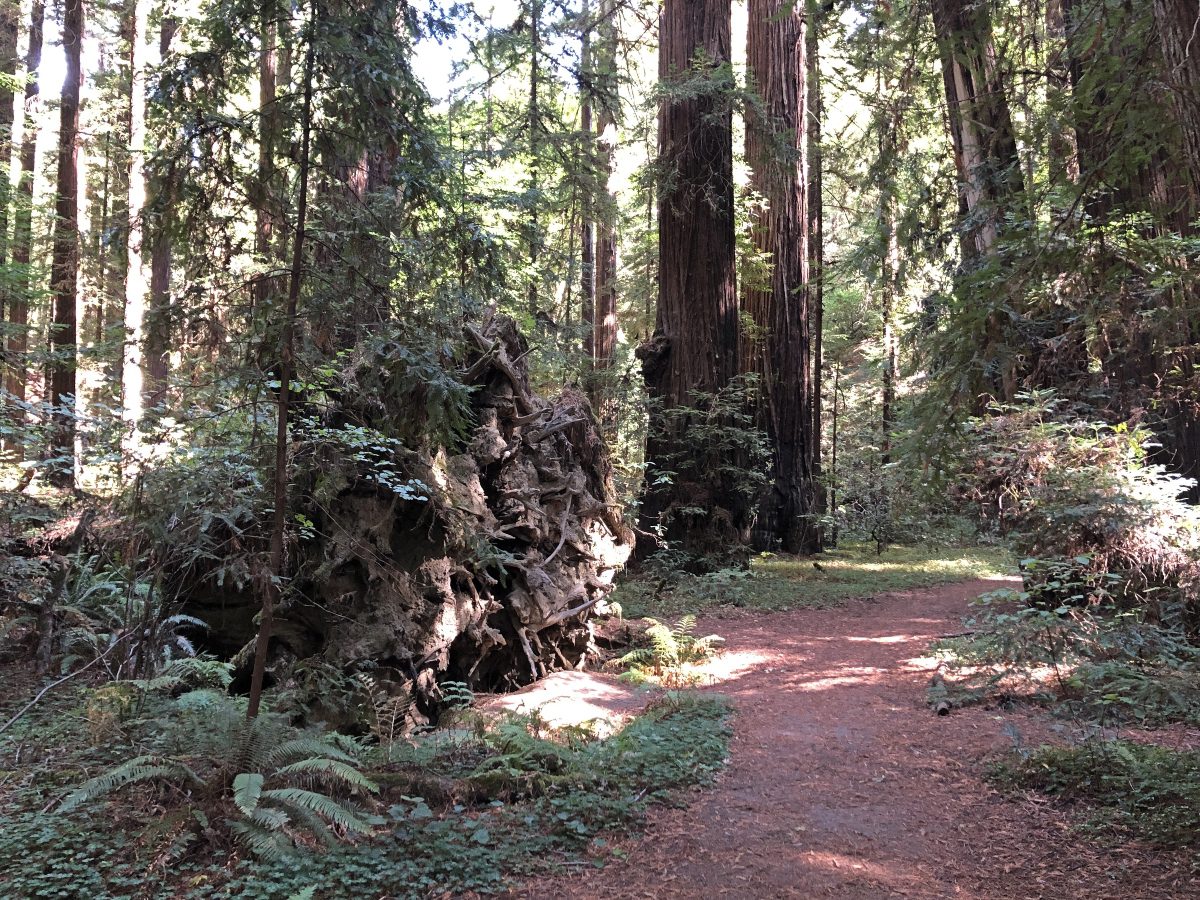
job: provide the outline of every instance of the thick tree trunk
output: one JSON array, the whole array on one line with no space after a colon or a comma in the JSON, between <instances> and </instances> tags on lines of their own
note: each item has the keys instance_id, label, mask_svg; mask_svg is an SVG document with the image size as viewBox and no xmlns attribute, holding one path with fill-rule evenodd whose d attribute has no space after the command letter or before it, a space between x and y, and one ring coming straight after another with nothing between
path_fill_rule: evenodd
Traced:
<instances>
[{"instance_id":1,"label":"thick tree trunk","mask_svg":"<svg viewBox=\"0 0 1200 900\"><path fill-rule=\"evenodd\" d=\"M76 393L76 306L78 286L79 247L78 210L78 175L77 164L80 96L82 84L81 54L84 24L83 0L64 0L62 36L66 70L61 96L58 153L56 216L53 243L50 286L53 299L53 319L50 331L50 345L53 355L50 373L50 400L55 409L50 451L56 462L50 469L50 480L61 487L75 487L74 456L75 424L73 406Z\"/></svg>"},{"instance_id":2,"label":"thick tree trunk","mask_svg":"<svg viewBox=\"0 0 1200 900\"><path fill-rule=\"evenodd\" d=\"M811 364L809 157L808 29L800 5L783 0L750 0L747 51L748 71L758 102L749 105L746 117L746 157L751 169L751 186L766 203L754 211L753 236L757 249L771 257L770 284L744 290L743 306L762 338L753 343L742 365L759 376L761 395L759 417L773 449L772 482L759 504L753 539L756 549L781 548L790 554L819 550L819 531L812 517L817 513L817 494L814 468L813 395Z\"/></svg>"},{"instance_id":3,"label":"thick tree trunk","mask_svg":"<svg viewBox=\"0 0 1200 900\"><path fill-rule=\"evenodd\" d=\"M644 530L662 526L666 539L694 557L726 557L737 553L748 537L749 501L738 495L729 475L719 474L697 456L703 453L690 429L692 417L685 412L668 415L665 411L696 406L696 393L710 396L724 389L738 372L739 326L735 271L731 93L728 76L731 48L731 0L665 0L660 22L659 78L667 85L686 80L708 79L709 83L687 96L665 96L659 114L659 290L656 329L650 341L639 349L646 385L654 403L647 446L647 486L641 515Z\"/></svg>"},{"instance_id":4,"label":"thick tree trunk","mask_svg":"<svg viewBox=\"0 0 1200 900\"><path fill-rule=\"evenodd\" d=\"M1046 75L1051 110L1065 111L1069 106L1064 100L1070 96L1071 84L1065 3L1070 0L1047 0L1045 14L1047 70ZM1048 124L1049 139L1047 148L1049 183L1052 188L1076 183L1080 174L1074 129L1069 121L1056 119ZM1057 222L1069 212L1060 205L1052 211Z\"/></svg>"},{"instance_id":5,"label":"thick tree trunk","mask_svg":"<svg viewBox=\"0 0 1200 900\"><path fill-rule=\"evenodd\" d=\"M958 180L963 269L969 271L996 255L1006 219L1013 214L1025 215L1023 174L1009 105L1008 86L998 65L988 5L966 0L933 0L932 12L941 63L948 116ZM986 390L1011 402L1017 390L1015 351L1009 344L1004 318L997 312L990 313L978 338L988 372Z\"/></svg>"},{"instance_id":6,"label":"thick tree trunk","mask_svg":"<svg viewBox=\"0 0 1200 900\"><path fill-rule=\"evenodd\" d=\"M1194 218L1200 211L1200 38L1197 27L1200 17L1200 0L1154 0L1154 13L1166 68L1166 80L1173 101L1183 149L1183 168L1189 191L1189 218Z\"/></svg>"},{"instance_id":7,"label":"thick tree trunk","mask_svg":"<svg viewBox=\"0 0 1200 900\"><path fill-rule=\"evenodd\" d=\"M39 87L38 72L41 61L45 6L43 0L33 0L31 7L29 40L25 66L28 79L25 90L23 132L20 154L20 170L15 201L12 261L18 267L15 291L8 305L9 336L8 341L9 370L5 385L18 407L13 418L19 422L26 417L20 408L27 399L29 302L31 287L29 265L31 257L33 188L35 177ZM21 457L24 446L15 441L7 441L4 448L12 455Z\"/></svg>"},{"instance_id":8,"label":"thick tree trunk","mask_svg":"<svg viewBox=\"0 0 1200 900\"><path fill-rule=\"evenodd\" d=\"M1200 40L1197 36L1197 25L1200 21L1200 0L1154 0L1155 20L1166 70L1165 81L1172 97L1184 165L1178 167L1186 181L1187 198L1176 218L1182 232L1194 236L1200 211ZM1180 349L1172 367L1184 374L1184 383L1176 388L1177 398L1171 404L1171 435L1168 440L1171 466L1181 474L1200 482L1200 378L1196 373L1197 346L1200 342L1200 286L1197 282L1195 258L1179 262L1191 278L1176 292L1175 305L1180 311ZM1192 500L1200 500L1199 484L1191 492ZM1168 165L1176 167L1173 159Z\"/></svg>"},{"instance_id":9,"label":"thick tree trunk","mask_svg":"<svg viewBox=\"0 0 1200 900\"><path fill-rule=\"evenodd\" d=\"M941 62L952 139L959 180L960 208L965 210L963 256L968 260L994 254L1006 214L1014 211L1023 191L1023 177L1005 83L997 65L988 6L963 0L933 0L932 9Z\"/></svg>"},{"instance_id":10,"label":"thick tree trunk","mask_svg":"<svg viewBox=\"0 0 1200 900\"><path fill-rule=\"evenodd\" d=\"M145 411L145 382L144 353L146 308L149 291L149 277L143 251L147 203L146 146L146 42L148 27L149 0L134 0L130 14L129 28L131 80L130 85L130 163L128 185L128 205L127 262L125 288L123 357L121 388L122 394L122 419L125 430L123 449L126 462L136 463L140 451L142 419Z\"/></svg>"}]
</instances>

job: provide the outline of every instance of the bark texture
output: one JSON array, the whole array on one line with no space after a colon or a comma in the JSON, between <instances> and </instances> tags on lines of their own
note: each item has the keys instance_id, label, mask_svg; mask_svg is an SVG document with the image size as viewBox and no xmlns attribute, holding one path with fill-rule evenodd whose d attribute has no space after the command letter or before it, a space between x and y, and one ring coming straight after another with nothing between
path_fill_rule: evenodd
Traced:
<instances>
[{"instance_id":1,"label":"bark texture","mask_svg":"<svg viewBox=\"0 0 1200 900\"><path fill-rule=\"evenodd\" d=\"M731 100L727 90L731 43L730 0L666 0L661 14L659 75L666 91L659 113L659 293L655 333L639 350L646 385L653 401L647 452L647 487L642 510L643 530L662 526L666 539L696 558L728 556L747 541L750 519L749 502L737 496L728 476L699 458L688 415L664 415L665 410L696 405L695 393L711 395L725 388L738 372L739 328L735 270ZM673 473L668 483L659 477L666 472Z\"/></svg>"},{"instance_id":2,"label":"bark texture","mask_svg":"<svg viewBox=\"0 0 1200 900\"><path fill-rule=\"evenodd\" d=\"M50 400L56 410L51 440L51 454L58 461L50 470L50 479L61 486L74 486L74 449L75 421L72 409L76 392L76 361L79 248L78 210L78 150L79 108L82 83L81 55L84 24L84 0L64 0L62 39L66 68L60 103L60 126L58 149L56 216L53 239L50 286L53 297L53 318L50 330L50 346L54 355L50 371Z\"/></svg>"},{"instance_id":3,"label":"bark texture","mask_svg":"<svg viewBox=\"0 0 1200 900\"><path fill-rule=\"evenodd\" d=\"M615 0L601 0L599 8L598 39L594 48L595 60L594 73L597 98L596 136L597 156L596 164L597 198L595 209L595 281L591 352L594 373L590 393L594 411L606 428L611 425L612 411L604 374L614 363L618 332L617 287L618 259L617 203L610 184L614 168L617 145L616 115L618 108L616 74L617 8Z\"/></svg>"},{"instance_id":4,"label":"bark texture","mask_svg":"<svg viewBox=\"0 0 1200 900\"><path fill-rule=\"evenodd\" d=\"M22 407L27 398L29 297L31 287L29 268L32 244L32 198L36 163L37 109L39 94L38 72L41 60L45 6L40 0L36 0L31 4L29 39L25 68L29 79L25 87L23 135L20 153L20 172L16 191L12 261L18 267L15 290L8 304L9 333L7 350L9 368L5 381L5 388L17 406L13 419L21 422L26 417ZM5 442L5 449L18 458L23 454L23 447L15 442Z\"/></svg>"},{"instance_id":5,"label":"bark texture","mask_svg":"<svg viewBox=\"0 0 1200 900\"><path fill-rule=\"evenodd\" d=\"M1023 191L1023 180L1006 85L997 64L988 5L964 0L933 0L932 9L945 88L949 122L959 180L960 211L964 222L963 257L969 259L994 254L1005 214L1011 211Z\"/></svg>"},{"instance_id":6,"label":"bark texture","mask_svg":"<svg viewBox=\"0 0 1200 900\"><path fill-rule=\"evenodd\" d=\"M772 481L760 502L753 536L756 549L780 548L789 553L809 553L820 549L819 531L812 517L817 513L816 452L812 358L811 265L810 261L808 36L801 5L782 0L750 0L747 48L748 71L758 100L748 108L746 126L746 157L751 169L751 188L766 201L754 211L753 237L758 250L771 258L770 283L744 291L744 309L756 326L746 345L745 370L758 374L762 393L759 419L773 447Z\"/></svg>"}]
</instances>

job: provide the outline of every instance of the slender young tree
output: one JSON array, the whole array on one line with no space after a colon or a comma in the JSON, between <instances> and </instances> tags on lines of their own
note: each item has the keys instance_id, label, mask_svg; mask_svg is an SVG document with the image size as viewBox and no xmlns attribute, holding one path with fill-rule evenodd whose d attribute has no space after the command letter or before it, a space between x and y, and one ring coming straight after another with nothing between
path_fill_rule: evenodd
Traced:
<instances>
[{"instance_id":1,"label":"slender young tree","mask_svg":"<svg viewBox=\"0 0 1200 900\"><path fill-rule=\"evenodd\" d=\"M76 425L72 406L77 392L76 359L79 250L78 173L77 163L80 102L82 79L81 57L84 27L84 0L64 0L62 39L66 70L60 101L56 213L53 241L50 285L53 302L53 313L50 331L51 364L50 369L50 400L55 410L50 450L57 462L50 470L51 482L63 487L75 487L74 449Z\"/></svg>"},{"instance_id":2,"label":"slender young tree","mask_svg":"<svg viewBox=\"0 0 1200 900\"><path fill-rule=\"evenodd\" d=\"M147 205L154 211L153 223L147 223L147 229L151 231L151 256L148 310L145 337L144 366L146 382L145 391L148 405L155 406L162 401L167 384L169 371L168 360L171 338L171 296L173 203L171 201L176 187L174 173L159 171L154 173L149 182L150 198ZM177 26L176 20L165 16L160 24L159 45L159 59L167 59Z\"/></svg>"},{"instance_id":3,"label":"slender young tree","mask_svg":"<svg viewBox=\"0 0 1200 900\"><path fill-rule=\"evenodd\" d=\"M791 554L819 550L819 532L813 518L817 510L813 428L812 337L809 184L809 111L807 23L802 5L785 0L750 0L748 9L747 64L754 101L748 105L746 117L746 157L751 169L751 188L765 201L753 211L753 236L757 249L771 258L770 283L745 289L743 305L762 337L752 343L743 365L760 376L762 396L759 417L773 449L772 481L760 503L754 531L755 547L769 550L778 545Z\"/></svg>"},{"instance_id":4,"label":"slender young tree","mask_svg":"<svg viewBox=\"0 0 1200 900\"><path fill-rule=\"evenodd\" d=\"M263 598L252 668L247 717L253 720L259 713L270 641L272 636L275 610L285 572L285 545L288 516L289 461L289 422L292 378L295 372L295 329L304 268L313 112L314 36L317 10L315 3L309 19L309 41L303 69L303 97L301 111L301 138L299 152L296 216L287 297L280 337L279 356L280 386L277 395L277 423L273 485L273 516L270 543L270 572L263 582Z\"/></svg>"},{"instance_id":5,"label":"slender young tree","mask_svg":"<svg viewBox=\"0 0 1200 900\"><path fill-rule=\"evenodd\" d=\"M738 373L739 326L735 270L731 88L731 0L665 0L660 19L659 75L663 97L659 109L659 282L656 327L651 340L638 349L647 388L654 403L647 446L647 487L642 506L643 531L661 526L667 539L698 559L728 557L747 541L750 513L748 501L736 493L728 459L719 473L701 459L691 427L698 395L711 397L723 390Z\"/></svg>"}]
</instances>

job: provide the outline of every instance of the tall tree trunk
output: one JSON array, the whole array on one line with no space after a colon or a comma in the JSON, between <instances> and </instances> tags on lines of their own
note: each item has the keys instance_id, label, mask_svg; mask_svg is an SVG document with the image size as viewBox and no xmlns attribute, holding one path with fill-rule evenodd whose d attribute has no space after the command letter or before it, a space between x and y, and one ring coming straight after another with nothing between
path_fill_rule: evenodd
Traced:
<instances>
[{"instance_id":1,"label":"tall tree trunk","mask_svg":"<svg viewBox=\"0 0 1200 900\"><path fill-rule=\"evenodd\" d=\"M812 317L811 336L813 416L812 433L812 472L817 485L816 512L823 515L826 511L826 492L823 481L822 443L823 439L824 317L824 241L822 132L824 109L821 84L820 41L823 10L817 0L808 0L807 59L808 63L807 84L809 96L808 133L809 148L808 223L808 249L810 272L809 298Z\"/></svg>"},{"instance_id":2,"label":"tall tree trunk","mask_svg":"<svg viewBox=\"0 0 1200 900\"><path fill-rule=\"evenodd\" d=\"M968 0L932 0L932 14L941 62L948 116L958 180L962 261L969 272L997 254L1005 221L1010 214L1025 214L1023 173L1011 115L1006 81L996 56L989 5ZM1010 345L1005 318L997 311L991 311L978 337L988 375L986 391L1012 401L1017 388L1015 351ZM976 404L982 406L982 397L976 397Z\"/></svg>"},{"instance_id":3,"label":"tall tree trunk","mask_svg":"<svg viewBox=\"0 0 1200 900\"><path fill-rule=\"evenodd\" d=\"M125 287L122 382L122 420L125 428L124 459L135 464L140 453L142 419L145 411L145 377L144 360L145 324L149 279L143 251L147 204L146 145L146 42L148 27L149 0L133 0L129 24L130 56L130 162L128 184L128 204L127 261Z\"/></svg>"},{"instance_id":4,"label":"tall tree trunk","mask_svg":"<svg viewBox=\"0 0 1200 900\"><path fill-rule=\"evenodd\" d=\"M932 9L940 56L955 159L959 180L960 207L966 212L963 249L965 260L994 254L1005 215L1013 211L1023 193L1023 180L1006 85L997 64L988 5L967 0L933 0Z\"/></svg>"},{"instance_id":5,"label":"tall tree trunk","mask_svg":"<svg viewBox=\"0 0 1200 900\"><path fill-rule=\"evenodd\" d=\"M1181 138L1183 167L1188 189L1188 225L1200 212L1200 28L1200 0L1154 0L1155 21L1166 67L1166 82L1170 90Z\"/></svg>"},{"instance_id":6,"label":"tall tree trunk","mask_svg":"<svg viewBox=\"0 0 1200 900\"><path fill-rule=\"evenodd\" d=\"M539 269L542 246L542 237L538 211L540 200L539 170L541 117L539 96L541 76L541 36L543 0L530 0L531 55L528 105L528 151L530 158L527 188L528 217L526 224L526 236L529 270L527 285L528 314L535 325L540 319L540 276Z\"/></svg>"},{"instance_id":7,"label":"tall tree trunk","mask_svg":"<svg viewBox=\"0 0 1200 900\"><path fill-rule=\"evenodd\" d=\"M1196 233L1196 221L1200 214L1200 37L1197 32L1200 21L1200 0L1154 0L1155 20L1166 70L1166 83L1172 96L1184 164L1180 167L1186 180L1187 198L1177 218L1181 231L1192 236ZM1197 264L1195 258L1178 261L1189 277L1188 282L1175 291L1175 306L1180 308L1180 347L1172 367L1183 374L1183 382L1176 390L1177 398L1171 404L1171 435L1167 441L1171 467L1181 474L1200 482L1200 372L1197 368L1197 347L1200 343L1200 286L1196 279ZM1200 501L1200 483L1189 492L1193 501Z\"/></svg>"},{"instance_id":8,"label":"tall tree trunk","mask_svg":"<svg viewBox=\"0 0 1200 900\"><path fill-rule=\"evenodd\" d=\"M1076 182L1080 176L1074 130L1069 122L1063 120L1071 90L1070 55L1067 44L1067 30L1065 0L1046 0L1045 16L1047 65L1046 70L1048 98L1051 109L1055 111L1055 119L1048 124L1049 137L1047 150L1049 183L1052 189ZM1053 212L1056 221L1061 220L1068 212L1059 202Z\"/></svg>"},{"instance_id":9,"label":"tall tree trunk","mask_svg":"<svg viewBox=\"0 0 1200 900\"><path fill-rule=\"evenodd\" d=\"M583 169L582 211L580 229L581 253L581 323L583 327L583 351L589 359L594 358L595 337L596 245L595 201L596 191L596 156L593 134L593 112L592 97L594 77L591 43L592 22L590 3L584 0L581 16L581 63L579 83L581 101L580 120L580 135L582 150L580 163Z\"/></svg>"},{"instance_id":10,"label":"tall tree trunk","mask_svg":"<svg viewBox=\"0 0 1200 900\"><path fill-rule=\"evenodd\" d=\"M617 19L618 11L615 0L601 0L595 70L598 88L599 106L596 128L597 154L597 178L595 290L592 355L594 374L592 381L592 403L602 423L609 426L612 412L604 380L600 375L612 366L615 356L618 327L617 302L617 203L610 184L615 162L617 134L618 88L616 82Z\"/></svg>"},{"instance_id":11,"label":"tall tree trunk","mask_svg":"<svg viewBox=\"0 0 1200 900\"><path fill-rule=\"evenodd\" d=\"M16 109L16 93L12 86L12 81L15 77L18 59L17 47L18 41L20 4L14 0L5 0L0 6L0 76L4 77L0 85L0 267L8 262L10 210L12 201L12 184L10 179L13 132ZM0 321L7 321L7 288L0 290Z\"/></svg>"},{"instance_id":12,"label":"tall tree trunk","mask_svg":"<svg viewBox=\"0 0 1200 900\"><path fill-rule=\"evenodd\" d=\"M78 152L79 106L82 83L81 57L84 23L83 0L64 0L62 36L66 70L61 96L58 156L56 214L53 242L50 285L53 301L53 319L50 330L50 346L53 354L50 373L51 403L55 409L50 451L56 462L50 469L50 480L61 487L75 487L74 450L75 426L73 404L76 393L76 309L79 257L77 156Z\"/></svg>"},{"instance_id":13,"label":"tall tree trunk","mask_svg":"<svg viewBox=\"0 0 1200 900\"><path fill-rule=\"evenodd\" d=\"M696 404L695 392L710 396L723 390L738 373L739 322L735 272L731 89L728 72L731 55L731 0L665 0L660 21L659 77L666 85L707 80L697 91L667 93L659 105L659 287L656 326L653 338L639 349L647 389L654 403L647 446L647 487L642 510L643 531L661 526L666 538L697 559L727 557L738 552L748 537L749 499L738 495L730 474L718 474L690 431L702 413L688 413ZM721 460L727 473L732 460Z\"/></svg>"},{"instance_id":14,"label":"tall tree trunk","mask_svg":"<svg viewBox=\"0 0 1200 900\"><path fill-rule=\"evenodd\" d=\"M316 9L314 5L308 28L309 44L305 55L298 186L297 191L296 220L286 306L280 338L279 359L280 386L277 396L277 426L273 483L273 519L270 544L270 573L263 581L263 600L253 662L247 712L247 717L253 719L259 714L275 608L285 574L285 542L288 518L290 385L295 369L295 329L304 265L313 110L314 40Z\"/></svg>"},{"instance_id":15,"label":"tall tree trunk","mask_svg":"<svg viewBox=\"0 0 1200 900\"><path fill-rule=\"evenodd\" d=\"M15 201L12 261L18 267L16 285L8 310L9 332L8 345L9 371L6 378L6 389L19 407L13 419L19 421L26 418L20 408L27 400L29 299L32 292L29 265L31 260L33 187L35 178L39 88L38 72L41 62L45 6L43 0L32 0L26 62L27 83L25 89L22 145L20 152L20 170ZM23 454L23 446L16 441L7 441L4 448L16 457Z\"/></svg>"},{"instance_id":16,"label":"tall tree trunk","mask_svg":"<svg viewBox=\"0 0 1200 900\"><path fill-rule=\"evenodd\" d=\"M746 116L746 157L751 169L751 186L766 203L753 211L753 236L757 249L771 258L770 285L749 287L744 293L744 308L763 336L742 364L761 378L759 418L771 442L774 463L771 484L760 502L753 540L757 549L773 549L777 544L790 554L819 550L819 531L812 518L816 512L816 483L813 468L813 396L811 374L809 155L808 27L800 4L784 0L750 0L747 48L748 72L760 104L749 104Z\"/></svg>"},{"instance_id":17,"label":"tall tree trunk","mask_svg":"<svg viewBox=\"0 0 1200 900\"><path fill-rule=\"evenodd\" d=\"M169 373L168 355L170 351L171 328L170 289L172 265L172 199L174 195L173 173L158 172L151 180L150 187L153 197L151 204L155 212L151 245L150 292L145 347L146 398L149 406L157 406L163 401ZM160 60L166 60L178 23L173 18L164 18L160 26L159 49Z\"/></svg>"},{"instance_id":18,"label":"tall tree trunk","mask_svg":"<svg viewBox=\"0 0 1200 900\"><path fill-rule=\"evenodd\" d=\"M275 177L275 153L279 138L280 120L277 97L278 6L271 0L267 0L261 9L260 44L258 63L259 73L259 124L257 178L255 204L255 250L259 263L268 270L255 277L252 292L254 304L260 310L269 310L277 280L272 273L275 261L272 251L272 240L276 230L277 203Z\"/></svg>"}]
</instances>

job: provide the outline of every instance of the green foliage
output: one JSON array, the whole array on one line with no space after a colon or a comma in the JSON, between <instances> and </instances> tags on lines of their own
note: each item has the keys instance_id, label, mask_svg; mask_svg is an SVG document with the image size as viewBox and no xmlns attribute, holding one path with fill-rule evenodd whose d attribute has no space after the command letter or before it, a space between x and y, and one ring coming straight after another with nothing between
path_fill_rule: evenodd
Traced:
<instances>
[{"instance_id":1,"label":"green foliage","mask_svg":"<svg viewBox=\"0 0 1200 900\"><path fill-rule=\"evenodd\" d=\"M152 676L175 660L195 656L196 650L188 635L206 629L204 621L171 609L153 583L139 578L123 567L105 565L94 557L78 561L71 575L64 602L53 610L55 617L69 623L59 631L61 667L66 672L79 663L102 657L105 670L113 680Z\"/></svg>"},{"instance_id":2,"label":"green foliage","mask_svg":"<svg viewBox=\"0 0 1200 900\"><path fill-rule=\"evenodd\" d=\"M997 406L989 417L973 420L967 433L962 499L976 505L983 522L1014 538L1021 553L1047 560L1072 560L1088 569L1123 606L1147 605L1157 619L1187 621L1194 617L1200 582L1200 510L1181 499L1191 483L1149 462L1150 434L1140 429L1081 420L1074 409L1050 392L1026 395L1017 405ZM1046 581L1033 571L1027 581Z\"/></svg>"},{"instance_id":3,"label":"green foliage","mask_svg":"<svg viewBox=\"0 0 1200 900\"><path fill-rule=\"evenodd\" d=\"M1175 750L1129 741L1090 741L1082 745L1068 748L1043 748L1024 758L1000 767L995 774L1002 783L1017 787L1033 789L1069 800L1079 800L1100 809L1093 825L1168 846L1193 846L1200 835L1200 752Z\"/></svg>"},{"instance_id":4,"label":"green foliage","mask_svg":"<svg viewBox=\"0 0 1200 900\"><path fill-rule=\"evenodd\" d=\"M729 734L726 704L717 698L674 694L606 740L540 734L536 723L516 718L451 742L430 736L396 744L390 760L370 779L387 787L403 767L460 785L461 798L388 793L387 824L370 835L317 852L292 852L286 859L225 857L201 839L226 816L241 824L252 821L269 836L277 833L275 810L337 822L338 811L309 795L300 779L316 779L318 784L353 777L329 742L258 740L252 752L298 781L268 803L273 784L270 766L233 767L221 800L206 813L195 794L161 822L144 822L140 805L113 804L102 818L40 813L44 798L0 807L0 866L7 890L19 897L77 897L82 892L97 900L134 896L284 900L296 895L325 900L352 895L418 897L434 892L491 893L504 889L512 878L575 859L587 847L589 856L604 855L606 829L635 827L650 803L672 802L677 788L709 783L724 764ZM173 806L183 798L171 791L162 796ZM270 854L276 842L269 839L262 847ZM149 782L128 791L149 790Z\"/></svg>"},{"instance_id":5,"label":"green foliage","mask_svg":"<svg viewBox=\"0 0 1200 900\"><path fill-rule=\"evenodd\" d=\"M692 676L689 667L705 661L716 652L723 639L715 634L699 637L694 634L697 622L695 615L685 615L673 627L651 618L646 619L647 627L644 637L649 642L648 646L635 648L618 659L617 664L628 668L623 677L639 682L651 680L674 686L685 685Z\"/></svg>"},{"instance_id":6,"label":"green foliage","mask_svg":"<svg viewBox=\"0 0 1200 900\"><path fill-rule=\"evenodd\" d=\"M998 546L952 547L926 545L890 547L880 556L872 545L849 541L812 559L795 559L766 553L752 559L750 569L724 569L700 575L661 573L655 570L619 583L612 597L627 617L663 617L719 609L781 610L830 607L850 599L973 579L997 579L1013 573L1010 555Z\"/></svg>"},{"instance_id":7,"label":"green foliage","mask_svg":"<svg viewBox=\"0 0 1200 900\"><path fill-rule=\"evenodd\" d=\"M210 831L207 823L222 812L232 835L255 855L271 858L290 852L297 837L314 837L328 842L334 839L330 827L342 834L370 834L372 822L336 795L375 793L378 787L355 768L356 758L327 739L301 734L268 714L252 720L237 717L240 704L206 691L205 702L198 706L181 698L181 709L200 722L190 722L212 731L209 753L193 752L172 756L153 754L135 757L77 787L63 799L57 813L66 815L116 791L147 784L157 787L173 785L195 796L204 832Z\"/></svg>"}]
</instances>

